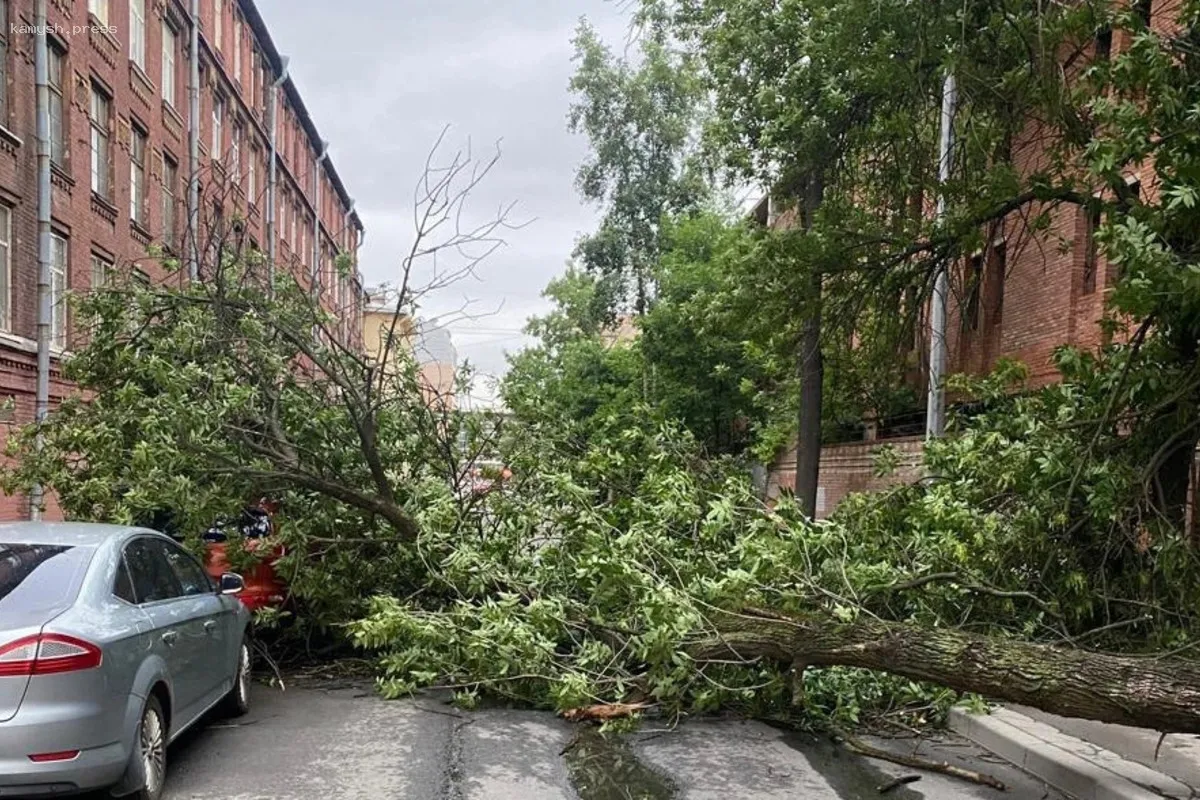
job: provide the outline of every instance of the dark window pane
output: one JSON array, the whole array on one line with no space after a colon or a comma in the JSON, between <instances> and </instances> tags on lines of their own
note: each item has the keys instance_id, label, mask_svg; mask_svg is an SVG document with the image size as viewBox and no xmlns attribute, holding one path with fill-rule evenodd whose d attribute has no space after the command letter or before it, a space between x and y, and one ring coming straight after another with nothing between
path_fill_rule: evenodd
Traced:
<instances>
[{"instance_id":1,"label":"dark window pane","mask_svg":"<svg viewBox=\"0 0 1200 800\"><path fill-rule=\"evenodd\" d=\"M125 560L122 558L118 566L118 570L113 592L116 597L130 603L136 603L136 597L131 577Z\"/></svg>"},{"instance_id":2,"label":"dark window pane","mask_svg":"<svg viewBox=\"0 0 1200 800\"><path fill-rule=\"evenodd\" d=\"M181 585L183 595L192 596L210 593L213 589L207 574L193 558L181 548L163 543L166 557Z\"/></svg>"},{"instance_id":3,"label":"dark window pane","mask_svg":"<svg viewBox=\"0 0 1200 800\"><path fill-rule=\"evenodd\" d=\"M67 607L73 602L78 591L80 581L93 553L92 548L40 544L0 543L0 621L7 614L24 615L34 612L46 612Z\"/></svg>"},{"instance_id":4,"label":"dark window pane","mask_svg":"<svg viewBox=\"0 0 1200 800\"><path fill-rule=\"evenodd\" d=\"M126 548L126 557L138 603L149 603L177 597L182 594L182 589L158 541L150 539L137 539Z\"/></svg>"}]
</instances>

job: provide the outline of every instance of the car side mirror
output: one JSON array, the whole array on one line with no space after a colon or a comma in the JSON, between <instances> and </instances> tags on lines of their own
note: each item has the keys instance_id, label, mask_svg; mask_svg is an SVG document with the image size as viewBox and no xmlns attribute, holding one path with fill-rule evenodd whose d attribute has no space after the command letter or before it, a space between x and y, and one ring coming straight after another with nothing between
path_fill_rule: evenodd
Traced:
<instances>
[{"instance_id":1,"label":"car side mirror","mask_svg":"<svg viewBox=\"0 0 1200 800\"><path fill-rule=\"evenodd\" d=\"M242 592L245 588L245 584L243 578L239 575L235 573L225 573L221 575L219 586L219 593L223 595L236 595Z\"/></svg>"}]
</instances>

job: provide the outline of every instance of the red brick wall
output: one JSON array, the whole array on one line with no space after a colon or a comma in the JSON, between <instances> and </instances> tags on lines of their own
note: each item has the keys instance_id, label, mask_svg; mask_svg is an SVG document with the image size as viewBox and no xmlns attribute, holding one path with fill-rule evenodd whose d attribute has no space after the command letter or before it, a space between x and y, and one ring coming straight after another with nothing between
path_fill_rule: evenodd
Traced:
<instances>
[{"instance_id":1,"label":"red brick wall","mask_svg":"<svg viewBox=\"0 0 1200 800\"><path fill-rule=\"evenodd\" d=\"M64 123L67 152L63 169L53 171L52 227L68 240L67 288L79 292L91 287L91 254L101 254L122 270L136 266L158 281L169 278L146 251L162 235L162 153L168 153L178 165L176 229L181 235L186 224L188 39L186 6L178 0L146 0L146 45L144 73L129 59L129 0L109 0L109 33L90 28L87 0L50 0L47 4L52 41L66 53L63 73ZM201 39L202 82L200 116L202 216L218 201L226 219L245 218L247 234L265 250L265 206L267 135L260 76L252 75L255 32L248 20L259 18L251 0L233 0L220 4L225 11L221 50L212 41L214 3L202 2ZM12 324L0 333L0 402L12 398L15 407L0 431L0 442L7 439L7 426L32 422L34 406L37 300L37 201L34 49L36 36L19 28L34 25L34 0L9 0L7 116L0 116L0 200L12 213ZM281 191L303 215L309 249L293 257L285 244L280 247L281 262L306 279L310 270L316 139L305 123L298 95L290 84L280 95L280 141L290 145L281 149L279 179ZM111 97L109 203L92 197L90 180L90 93L93 82ZM211 158L213 92L218 89L226 98L223 144L227 169L234 117L240 117L244 133L241 148L243 182L257 142L256 196L248 196ZM359 235L346 224L347 205L334 189L332 165L327 161L320 171L323 197L319 207L325 250L356 252ZM135 225L130 216L131 126L135 124L146 132L146 226ZM164 16L178 24L174 107L164 102L158 85L162 74L162 23ZM0 496L0 521L27 517L26 498ZM234 15L241 17L241 77L233 75ZM71 389L55 379L52 388L52 403ZM269 37L257 41L260 51L274 53ZM46 515L59 514L51 500Z\"/></svg>"},{"instance_id":2,"label":"red brick wall","mask_svg":"<svg viewBox=\"0 0 1200 800\"><path fill-rule=\"evenodd\" d=\"M856 492L874 491L918 479L921 474L921 458L923 437L906 437L897 439L856 442L827 446L822 450L817 505L817 518L825 518L849 494ZM794 485L796 455L794 446L774 463L768 473L767 495L769 500L776 500L782 491L790 491ZM886 477L878 477L874 474L876 457L880 449L889 446L896 448L900 455L899 467Z\"/></svg>"}]
</instances>

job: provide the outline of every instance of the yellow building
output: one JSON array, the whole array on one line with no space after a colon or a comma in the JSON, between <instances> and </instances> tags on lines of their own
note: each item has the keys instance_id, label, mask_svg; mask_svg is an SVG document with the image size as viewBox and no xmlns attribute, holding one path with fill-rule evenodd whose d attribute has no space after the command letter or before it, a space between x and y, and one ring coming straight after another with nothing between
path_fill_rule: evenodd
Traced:
<instances>
[{"instance_id":1,"label":"yellow building","mask_svg":"<svg viewBox=\"0 0 1200 800\"><path fill-rule=\"evenodd\" d=\"M456 404L457 355L448 328L438 325L437 321L421 322L404 313L397 315L395 300L386 289L378 288L366 291L368 296L363 312L363 343L365 352L378 361L386 351L386 359L392 366L400 356L413 359L419 366L419 378L422 392L428 402L449 410L454 409ZM392 345L386 346L390 336Z\"/></svg>"},{"instance_id":2,"label":"yellow building","mask_svg":"<svg viewBox=\"0 0 1200 800\"><path fill-rule=\"evenodd\" d=\"M388 348L388 360L393 363L398 352L413 353L413 343L416 333L414 322L409 315L402 313L397 318L395 302L389 299L387 292L380 288L367 289L367 297L362 316L362 335L364 350L371 357L379 359L384 351L384 347L389 335L394 337L392 346Z\"/></svg>"}]
</instances>

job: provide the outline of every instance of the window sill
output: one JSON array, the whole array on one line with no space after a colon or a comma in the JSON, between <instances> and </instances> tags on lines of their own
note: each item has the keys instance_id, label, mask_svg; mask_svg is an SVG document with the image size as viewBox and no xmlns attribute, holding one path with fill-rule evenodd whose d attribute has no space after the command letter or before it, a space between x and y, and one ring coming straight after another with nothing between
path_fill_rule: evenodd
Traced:
<instances>
[{"instance_id":1,"label":"window sill","mask_svg":"<svg viewBox=\"0 0 1200 800\"><path fill-rule=\"evenodd\" d=\"M15 154L17 148L20 148L23 144L23 140L6 127L0 125L0 150L2 150Z\"/></svg>"},{"instance_id":2,"label":"window sill","mask_svg":"<svg viewBox=\"0 0 1200 800\"><path fill-rule=\"evenodd\" d=\"M94 212L102 216L109 222L115 224L115 220L119 210L104 197L93 191L91 195L91 207Z\"/></svg>"},{"instance_id":3,"label":"window sill","mask_svg":"<svg viewBox=\"0 0 1200 800\"><path fill-rule=\"evenodd\" d=\"M51 173L52 181L68 192L74 187L75 181L70 175L62 166L51 163Z\"/></svg>"},{"instance_id":4,"label":"window sill","mask_svg":"<svg viewBox=\"0 0 1200 800\"><path fill-rule=\"evenodd\" d=\"M33 353L37 353L37 341L6 331L0 331L0 346L7 346L24 352Z\"/></svg>"},{"instance_id":5,"label":"window sill","mask_svg":"<svg viewBox=\"0 0 1200 800\"><path fill-rule=\"evenodd\" d=\"M130 226L131 236L145 247L148 247L152 239L152 235L145 225L137 220L131 219Z\"/></svg>"}]
</instances>

